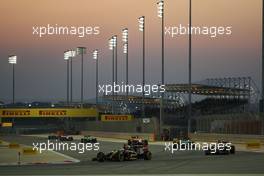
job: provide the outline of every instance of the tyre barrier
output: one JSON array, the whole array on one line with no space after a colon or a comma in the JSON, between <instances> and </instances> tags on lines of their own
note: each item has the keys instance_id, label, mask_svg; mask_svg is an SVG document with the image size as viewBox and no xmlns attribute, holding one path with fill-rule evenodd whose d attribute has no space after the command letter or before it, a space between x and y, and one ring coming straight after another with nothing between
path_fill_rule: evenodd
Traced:
<instances>
[{"instance_id":1,"label":"tyre barrier","mask_svg":"<svg viewBox=\"0 0 264 176\"><path fill-rule=\"evenodd\" d=\"M20 145L17 143L9 143L8 147L11 149L15 149L20 148Z\"/></svg>"},{"instance_id":2,"label":"tyre barrier","mask_svg":"<svg viewBox=\"0 0 264 176\"><path fill-rule=\"evenodd\" d=\"M23 154L28 155L32 155L37 154L37 150L35 150L32 148L23 148L22 151Z\"/></svg>"}]
</instances>

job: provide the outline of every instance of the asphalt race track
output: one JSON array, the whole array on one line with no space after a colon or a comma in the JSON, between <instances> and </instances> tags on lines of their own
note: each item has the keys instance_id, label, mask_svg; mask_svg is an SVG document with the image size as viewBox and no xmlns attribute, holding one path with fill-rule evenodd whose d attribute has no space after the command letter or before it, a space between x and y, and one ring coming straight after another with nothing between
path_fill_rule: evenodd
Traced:
<instances>
[{"instance_id":1,"label":"asphalt race track","mask_svg":"<svg viewBox=\"0 0 264 176\"><path fill-rule=\"evenodd\" d=\"M80 160L80 163L63 165L48 165L8 166L0 166L0 175L12 175L16 174L27 175L46 175L50 174L55 175L72 175L105 174L206 174L204 173L213 174L259 174L264 173L264 169L263 165L264 161L264 153L238 152L234 155L218 156L205 156L203 152L197 151L193 151L177 152L173 154L164 151L164 146L151 145L150 147L153 157L151 161L137 160L139 161L111 162L106 162L100 163L95 161L91 161L92 158L96 156L97 151L91 151L80 154L75 151L60 151L64 154ZM10 141L16 141L16 142L28 145L32 145L32 142L36 142L47 141L42 138L19 136L7 136L2 138L3 140ZM100 150L105 152L120 148L124 145L122 143L104 142L99 141L100 143Z\"/></svg>"}]
</instances>

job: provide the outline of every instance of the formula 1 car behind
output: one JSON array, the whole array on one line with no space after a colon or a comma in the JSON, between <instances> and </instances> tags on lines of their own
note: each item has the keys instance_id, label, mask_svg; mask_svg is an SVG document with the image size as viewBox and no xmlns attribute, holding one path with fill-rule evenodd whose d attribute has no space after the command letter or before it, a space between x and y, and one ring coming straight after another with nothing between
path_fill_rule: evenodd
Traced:
<instances>
[{"instance_id":1,"label":"formula 1 car behind","mask_svg":"<svg viewBox=\"0 0 264 176\"><path fill-rule=\"evenodd\" d=\"M62 141L73 141L73 137L71 136L59 136L59 140Z\"/></svg>"},{"instance_id":2,"label":"formula 1 car behind","mask_svg":"<svg viewBox=\"0 0 264 176\"><path fill-rule=\"evenodd\" d=\"M97 143L97 138L87 135L88 136L84 136L82 139L81 137L81 143Z\"/></svg>"},{"instance_id":3,"label":"formula 1 car behind","mask_svg":"<svg viewBox=\"0 0 264 176\"><path fill-rule=\"evenodd\" d=\"M143 139L138 137L139 136L133 136L129 139L128 139L127 143L128 145L140 147L141 146L148 146L148 140Z\"/></svg>"},{"instance_id":4,"label":"formula 1 car behind","mask_svg":"<svg viewBox=\"0 0 264 176\"><path fill-rule=\"evenodd\" d=\"M57 135L49 135L48 138L48 140L58 140L59 138L59 136Z\"/></svg>"},{"instance_id":5,"label":"formula 1 car behind","mask_svg":"<svg viewBox=\"0 0 264 176\"><path fill-rule=\"evenodd\" d=\"M211 149L209 147L209 149L204 151L205 153L205 155L224 155L235 154L235 147L234 145L230 145L230 147L227 147L226 143L227 144L230 142L224 141L219 140ZM217 145L220 143L224 145L225 146L221 149L216 147L218 146Z\"/></svg>"}]
</instances>

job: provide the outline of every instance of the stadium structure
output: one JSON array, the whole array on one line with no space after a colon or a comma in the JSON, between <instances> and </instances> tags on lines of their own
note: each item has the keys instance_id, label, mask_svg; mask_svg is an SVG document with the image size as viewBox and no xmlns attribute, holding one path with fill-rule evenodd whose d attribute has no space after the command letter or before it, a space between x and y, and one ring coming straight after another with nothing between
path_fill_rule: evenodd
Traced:
<instances>
[{"instance_id":1,"label":"stadium structure","mask_svg":"<svg viewBox=\"0 0 264 176\"><path fill-rule=\"evenodd\" d=\"M261 129L262 121L255 115L258 111L259 91L253 80L249 77L241 77L235 78L216 78L208 79L192 84L191 91L193 97L191 117L189 117L187 111L190 104L186 100L189 89L189 84L165 84L166 91L164 95L164 115L161 123L159 118L160 112L160 102L161 94L156 93L145 97L143 99L141 95L102 95L99 99L99 104L95 105L93 102L82 104L77 102L69 104L65 102L54 103L44 102L6 104L2 103L1 108L1 114L2 123L13 123L15 128L24 133L28 131L36 130L37 132L64 129L71 131L80 131L92 128L91 130L100 130L100 128L94 128L91 124L101 123L101 115L105 114L114 115L132 115L137 122L133 124L134 132L157 132L158 125L162 123L162 133L170 137L176 136L187 132L188 127L194 132L236 133L251 134L261 134ZM23 112L20 110L30 111L31 115L27 118L23 118ZM9 114L5 113L10 109L18 113ZM142 108L144 106L145 116L142 118ZM102 129L107 130L107 125L101 125ZM150 124L141 123L150 120ZM82 112L85 108L86 112ZM33 110L39 112L31 112ZM129 121L123 123L130 123Z\"/></svg>"}]
</instances>

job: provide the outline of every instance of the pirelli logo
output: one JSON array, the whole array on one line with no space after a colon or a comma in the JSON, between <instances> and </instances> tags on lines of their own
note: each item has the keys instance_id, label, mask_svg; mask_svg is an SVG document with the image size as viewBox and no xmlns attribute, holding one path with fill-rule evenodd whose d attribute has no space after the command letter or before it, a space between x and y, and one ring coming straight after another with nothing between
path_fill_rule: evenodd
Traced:
<instances>
[{"instance_id":1,"label":"pirelli logo","mask_svg":"<svg viewBox=\"0 0 264 176\"><path fill-rule=\"evenodd\" d=\"M17 108L16 109L12 108L8 109L3 108L1 109L0 107L0 118L44 118L49 117L47 118L53 117L58 118L62 118L66 117L73 118L77 117L78 118L96 117L98 114L97 115L97 110L93 108L26 108L21 109Z\"/></svg>"},{"instance_id":2,"label":"pirelli logo","mask_svg":"<svg viewBox=\"0 0 264 176\"><path fill-rule=\"evenodd\" d=\"M64 110L40 110L39 112L39 116L66 116L67 114L68 113Z\"/></svg>"},{"instance_id":3,"label":"pirelli logo","mask_svg":"<svg viewBox=\"0 0 264 176\"><path fill-rule=\"evenodd\" d=\"M101 117L101 121L131 121L133 119L131 115L102 115Z\"/></svg>"},{"instance_id":4,"label":"pirelli logo","mask_svg":"<svg viewBox=\"0 0 264 176\"><path fill-rule=\"evenodd\" d=\"M9 123L5 122L6 123L2 123L0 126L5 127L12 127L13 125L13 123Z\"/></svg>"},{"instance_id":5,"label":"pirelli logo","mask_svg":"<svg viewBox=\"0 0 264 176\"><path fill-rule=\"evenodd\" d=\"M28 110L17 110L13 111L9 110L3 110L2 112L2 116L30 116L30 111Z\"/></svg>"}]
</instances>

